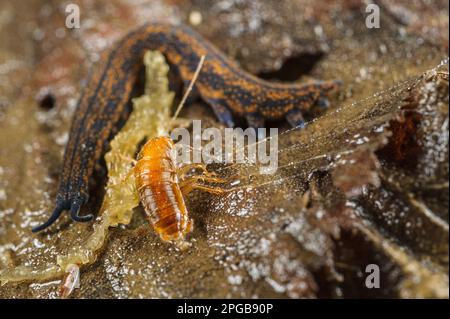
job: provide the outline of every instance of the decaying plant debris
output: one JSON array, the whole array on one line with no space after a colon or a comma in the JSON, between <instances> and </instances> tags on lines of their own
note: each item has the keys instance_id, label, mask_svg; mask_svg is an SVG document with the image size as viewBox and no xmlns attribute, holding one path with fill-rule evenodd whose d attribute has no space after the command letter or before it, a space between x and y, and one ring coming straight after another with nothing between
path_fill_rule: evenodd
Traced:
<instances>
[{"instance_id":1,"label":"decaying plant debris","mask_svg":"<svg viewBox=\"0 0 450 319\"><path fill-rule=\"evenodd\" d=\"M344 87L329 111L322 113L302 131L292 131L280 136L279 170L274 177L256 175L247 183L250 187L218 197L198 192L188 197L188 206L196 225L191 237L192 248L181 252L159 240L145 221L141 208L136 209L129 224L111 229L108 242L94 263L81 271L80 289L73 290L72 297L347 297L427 297L448 298L448 61L436 65L449 54L441 42L445 35L434 38L432 43L418 41L420 33L400 29L395 19L384 18L384 27L377 31L367 30L355 23L363 9L356 3L351 7L291 1L289 5L269 1L256 5L213 6L211 17L202 3L194 1L196 10L203 14L203 23L197 27L213 38L224 28L229 36L221 45L254 72L276 68L280 56L303 52L295 43L304 41L309 52L328 54L309 75L321 78L343 78ZM64 138L70 116L70 108L61 102L49 110L37 109L33 88L51 84L57 102L76 94L78 75L71 74L72 80L43 78L48 56L63 70L70 69L71 62L80 59L73 38L67 37L64 51L51 50L43 55L39 74L20 96L5 84L1 92L3 102L0 130L0 269L20 267L39 269L83 244L93 231L93 225L71 223L66 219L44 235L31 235L29 228L44 219L53 201ZM0 288L1 297L57 297L60 281L9 283ZM12 78L14 84L32 69L26 65L28 49L11 47L0 52L4 61L11 61L13 51L16 60L2 77ZM370 264L379 265L381 273L380 289L367 289L365 268ZM205 105L198 103L187 107L183 116L204 119L217 126ZM302 29L292 7L314 8L301 16L310 23ZM232 172L248 176L254 172L253 167L241 166ZM266 56L259 59L261 52L277 52L276 64ZM263 13L258 24L249 18L256 9ZM59 47L46 37L37 47ZM264 32L275 42L252 41ZM99 30L88 30L82 38L88 41ZM244 44L236 52L231 49L241 36ZM283 20L284 25L271 18L275 11ZM161 0L158 11L170 12ZM190 8L184 3L180 8L188 15ZM132 25L132 14L123 20ZM70 52L70 59L56 59ZM315 32L316 41L307 37ZM332 43L331 48L324 48L324 43ZM271 31L263 28L267 24L273 27ZM55 22L59 14L53 12Z\"/></svg>"}]
</instances>

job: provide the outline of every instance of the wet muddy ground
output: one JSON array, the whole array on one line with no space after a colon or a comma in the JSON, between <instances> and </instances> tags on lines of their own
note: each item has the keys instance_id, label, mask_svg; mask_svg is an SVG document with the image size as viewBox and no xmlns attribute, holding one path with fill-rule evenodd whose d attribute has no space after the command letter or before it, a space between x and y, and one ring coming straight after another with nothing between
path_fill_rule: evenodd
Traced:
<instances>
[{"instance_id":1,"label":"wet muddy ground","mask_svg":"<svg viewBox=\"0 0 450 319\"><path fill-rule=\"evenodd\" d=\"M35 0L31 1L1 1L0 6L0 208L0 269L4 274L24 267L38 272L56 265L56 257L83 243L93 231L93 224L74 224L64 215L55 227L42 234L32 234L30 228L44 221L53 207L64 148L76 102L85 77L100 52L135 26L155 19L189 24L252 73L274 81L298 81L340 79L345 84L332 98L329 110L316 110L307 116L309 124L305 130L294 130L280 136L279 171L273 176L257 176L246 184L250 187L221 196L196 192L188 195L187 204L196 226L190 237L192 247L182 252L160 241L146 222L141 208L137 208L129 225L111 228L107 243L94 263L81 269L81 286L70 296L77 298L196 298L200 297L349 298L355 297L448 298L448 222L449 216L448 175L448 1L400 1L377 1L381 9L381 28L369 30L365 25L365 1L179 1L175 0L129 1L78 1L81 11L81 30L69 30L64 27L65 4L59 1ZM38 282L6 283L0 287L0 298L56 298L61 277ZM219 126L207 104L197 101L183 110L181 116ZM380 267L380 289L368 289L366 267L371 263ZM86 211L98 210L104 184L98 173L94 199ZM255 167L239 166L235 171L245 178L255 172ZM287 129L286 123L272 123L283 129Z\"/></svg>"}]
</instances>

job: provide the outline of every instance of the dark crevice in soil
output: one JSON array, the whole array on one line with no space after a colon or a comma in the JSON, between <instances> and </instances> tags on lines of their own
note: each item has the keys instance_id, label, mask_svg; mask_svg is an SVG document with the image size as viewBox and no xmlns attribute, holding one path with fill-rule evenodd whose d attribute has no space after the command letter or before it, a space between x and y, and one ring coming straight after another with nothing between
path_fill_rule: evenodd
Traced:
<instances>
[{"instance_id":1,"label":"dark crevice in soil","mask_svg":"<svg viewBox=\"0 0 450 319\"><path fill-rule=\"evenodd\" d=\"M258 74L259 77L266 80L269 80L285 82L290 82L298 80L302 76L310 74L313 69L319 61L323 59L325 55L322 51L317 53L306 53L299 55L291 57L285 60L283 64L279 70L268 72L262 72Z\"/></svg>"},{"instance_id":2,"label":"dark crevice in soil","mask_svg":"<svg viewBox=\"0 0 450 319\"><path fill-rule=\"evenodd\" d=\"M56 100L53 94L49 92L50 93L47 93L39 99L38 103L39 103L40 108L44 109L45 110L50 110L54 108L56 103Z\"/></svg>"}]
</instances>

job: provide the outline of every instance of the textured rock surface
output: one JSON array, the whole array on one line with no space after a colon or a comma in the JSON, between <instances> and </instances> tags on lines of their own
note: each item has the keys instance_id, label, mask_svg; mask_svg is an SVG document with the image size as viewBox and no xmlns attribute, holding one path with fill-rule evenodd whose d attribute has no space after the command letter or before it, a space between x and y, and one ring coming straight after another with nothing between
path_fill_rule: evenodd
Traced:
<instances>
[{"instance_id":1,"label":"textured rock surface","mask_svg":"<svg viewBox=\"0 0 450 319\"><path fill-rule=\"evenodd\" d=\"M332 109L308 115L320 116L303 131L292 131L280 136L280 168L275 176L257 176L242 183L253 187L218 197L196 192L187 199L196 227L191 237L192 247L183 253L161 242L146 224L141 209L136 209L131 225L111 230L108 244L95 263L81 271L81 289L74 290L73 297L448 297L448 64L436 68L448 55L448 2L399 1L396 8L381 0L381 29L367 29L364 24L366 7L363 1L336 2L299 0L285 1L114 1L81 1L82 28L74 32L64 28L64 7L53 1L36 0L27 2L1 2L0 7L0 209L0 270L23 265L39 268L54 264L56 256L83 242L92 230L92 225L71 223L66 216L49 232L33 236L29 228L44 220L52 206L68 128L82 81L100 51L137 24L153 19L191 22L199 31L253 73L274 80L343 79L343 89L332 101ZM59 281L10 284L0 287L0 297L56 297ZM182 117L203 119L207 124L216 125L212 112L200 101L184 109ZM381 289L367 289L365 268L368 264L378 264L381 270ZM254 167L236 167L236 172L247 177L254 172ZM407 9L407 18L399 16L399 6ZM419 13L433 19L414 19ZM99 177L98 202L103 186ZM97 202L86 209L95 209Z\"/></svg>"}]
</instances>

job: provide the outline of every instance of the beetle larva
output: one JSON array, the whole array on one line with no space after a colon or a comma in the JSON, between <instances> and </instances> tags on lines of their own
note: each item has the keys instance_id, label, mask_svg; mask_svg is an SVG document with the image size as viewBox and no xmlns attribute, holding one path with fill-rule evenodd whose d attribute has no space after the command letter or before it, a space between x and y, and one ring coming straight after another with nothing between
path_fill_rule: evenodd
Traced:
<instances>
[{"instance_id":1,"label":"beetle larva","mask_svg":"<svg viewBox=\"0 0 450 319\"><path fill-rule=\"evenodd\" d=\"M193 222L189 217L185 202L182 196L194 189L198 189L216 194L221 194L226 191L222 189L201 184L201 181L221 183L223 180L212 175L214 174L207 172L204 164L191 164L178 167L176 160L176 152L174 144L170 138L161 136L149 140L143 147L138 156L138 160L134 168L134 173L136 180L136 187L138 191L139 197L148 218L157 233L163 241L175 242L182 245L187 234L191 232L193 228ZM185 172L193 168L200 168L205 172L201 175L193 176L184 179Z\"/></svg>"}]
</instances>

